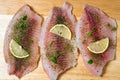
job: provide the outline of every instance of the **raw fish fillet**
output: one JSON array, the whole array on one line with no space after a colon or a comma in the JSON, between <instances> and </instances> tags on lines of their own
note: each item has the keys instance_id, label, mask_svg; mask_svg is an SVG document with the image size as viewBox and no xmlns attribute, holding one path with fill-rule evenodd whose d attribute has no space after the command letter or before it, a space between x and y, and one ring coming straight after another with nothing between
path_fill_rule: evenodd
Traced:
<instances>
[{"instance_id":1,"label":"raw fish fillet","mask_svg":"<svg viewBox=\"0 0 120 80\"><path fill-rule=\"evenodd\" d=\"M10 75L13 74L20 78L26 74L32 71L37 68L39 59L40 58L39 47L39 39L41 27L42 19L42 17L37 14L37 13L32 10L30 6L26 5L22 7L15 15L12 19L7 29L4 41L4 51L5 59L8 64L8 71ZM12 55L9 48L9 44L12 38L13 39L18 43L18 44L22 46L24 50L25 50L29 53L29 57L25 58L17 58Z\"/></svg>"},{"instance_id":2,"label":"raw fish fillet","mask_svg":"<svg viewBox=\"0 0 120 80\"><path fill-rule=\"evenodd\" d=\"M56 80L60 74L64 72L70 68L75 66L77 64L77 60L78 56L77 49L75 42L75 34L76 20L74 16L73 16L71 12L72 10L72 5L66 2L66 4L65 2L62 8L56 7L54 7L50 13L50 14L44 23L42 29L40 38L40 42L41 52L42 62L44 69L47 73L51 80ZM57 24L63 24L67 26L69 28L72 33L72 39L70 40L68 40L64 38L50 32L50 29L55 25Z\"/></svg>"},{"instance_id":3,"label":"raw fish fillet","mask_svg":"<svg viewBox=\"0 0 120 80\"><path fill-rule=\"evenodd\" d=\"M78 22L76 29L76 34L77 42L79 45L79 49L82 55L83 59L84 62L88 70L93 74L97 76L98 76L102 75L103 71L103 69L108 62L114 59L116 51L116 35L117 37L116 32L117 26L116 21L108 16L103 12L97 8L87 5L85 5L84 10L83 16L81 18ZM100 54L95 54L91 52L87 49L87 47L90 43L100 40L104 38L105 38L108 37L109 39L109 45L108 49L104 52ZM91 60L94 62L92 64L88 64L88 61ZM88 37L87 34L90 33L91 33L91 36Z\"/></svg>"}]
</instances>

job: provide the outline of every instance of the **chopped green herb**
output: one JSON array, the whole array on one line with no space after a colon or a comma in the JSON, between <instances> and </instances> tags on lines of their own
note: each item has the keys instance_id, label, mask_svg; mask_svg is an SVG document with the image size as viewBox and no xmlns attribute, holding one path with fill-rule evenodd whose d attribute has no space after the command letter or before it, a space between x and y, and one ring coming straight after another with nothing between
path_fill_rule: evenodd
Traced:
<instances>
[{"instance_id":1,"label":"chopped green herb","mask_svg":"<svg viewBox=\"0 0 120 80\"><path fill-rule=\"evenodd\" d=\"M56 50L55 57L57 58L61 55L58 50L57 52Z\"/></svg>"},{"instance_id":2,"label":"chopped green herb","mask_svg":"<svg viewBox=\"0 0 120 80\"><path fill-rule=\"evenodd\" d=\"M26 28L26 24L22 23L20 23L20 27L23 29Z\"/></svg>"},{"instance_id":3,"label":"chopped green herb","mask_svg":"<svg viewBox=\"0 0 120 80\"><path fill-rule=\"evenodd\" d=\"M19 45L21 40L20 39L15 39L15 40Z\"/></svg>"},{"instance_id":4,"label":"chopped green herb","mask_svg":"<svg viewBox=\"0 0 120 80\"><path fill-rule=\"evenodd\" d=\"M32 39L28 39L29 44L30 43L33 43L33 40Z\"/></svg>"},{"instance_id":5,"label":"chopped green herb","mask_svg":"<svg viewBox=\"0 0 120 80\"><path fill-rule=\"evenodd\" d=\"M92 64L93 62L93 60L91 58L89 61L88 59L88 64Z\"/></svg>"},{"instance_id":6,"label":"chopped green herb","mask_svg":"<svg viewBox=\"0 0 120 80\"><path fill-rule=\"evenodd\" d=\"M56 57L52 57L51 60L52 62L56 64L57 62L57 58Z\"/></svg>"},{"instance_id":7,"label":"chopped green herb","mask_svg":"<svg viewBox=\"0 0 120 80\"><path fill-rule=\"evenodd\" d=\"M53 45L54 41L50 41L50 45L49 43L50 47Z\"/></svg>"},{"instance_id":8,"label":"chopped green herb","mask_svg":"<svg viewBox=\"0 0 120 80\"><path fill-rule=\"evenodd\" d=\"M93 33L89 32L85 35L89 38L93 35L91 34Z\"/></svg>"},{"instance_id":9,"label":"chopped green herb","mask_svg":"<svg viewBox=\"0 0 120 80\"><path fill-rule=\"evenodd\" d=\"M116 31L117 29L117 27L115 27L111 29L113 30L111 31Z\"/></svg>"},{"instance_id":10,"label":"chopped green herb","mask_svg":"<svg viewBox=\"0 0 120 80\"><path fill-rule=\"evenodd\" d=\"M82 44L85 44L86 40L84 40L83 39Z\"/></svg>"},{"instance_id":11,"label":"chopped green herb","mask_svg":"<svg viewBox=\"0 0 120 80\"><path fill-rule=\"evenodd\" d=\"M96 29L96 27L94 25L92 28L92 31L95 31Z\"/></svg>"},{"instance_id":12,"label":"chopped green herb","mask_svg":"<svg viewBox=\"0 0 120 80\"><path fill-rule=\"evenodd\" d=\"M27 15L26 15L21 18L24 20L28 19L27 18Z\"/></svg>"}]
</instances>

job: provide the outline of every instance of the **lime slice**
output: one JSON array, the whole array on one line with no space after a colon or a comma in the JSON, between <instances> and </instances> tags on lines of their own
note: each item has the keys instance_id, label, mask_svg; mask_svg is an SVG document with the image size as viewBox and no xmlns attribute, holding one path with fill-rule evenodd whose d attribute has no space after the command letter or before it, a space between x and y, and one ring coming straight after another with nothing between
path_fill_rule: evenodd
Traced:
<instances>
[{"instance_id":1,"label":"lime slice","mask_svg":"<svg viewBox=\"0 0 120 80\"><path fill-rule=\"evenodd\" d=\"M66 39L72 40L71 39L71 31L70 30L66 25L62 24L56 24L55 26L50 29L50 33L51 32L55 34L65 38Z\"/></svg>"},{"instance_id":2,"label":"lime slice","mask_svg":"<svg viewBox=\"0 0 120 80\"><path fill-rule=\"evenodd\" d=\"M12 39L10 42L9 46L11 54L15 57L18 58L25 58L29 56L28 52L27 52L22 48L23 47L19 45L16 41Z\"/></svg>"},{"instance_id":3,"label":"lime slice","mask_svg":"<svg viewBox=\"0 0 120 80\"><path fill-rule=\"evenodd\" d=\"M97 54L102 53L106 51L109 45L109 38L105 38L103 39L102 39L93 43L89 44L87 48L90 50L88 51L90 51Z\"/></svg>"}]
</instances>

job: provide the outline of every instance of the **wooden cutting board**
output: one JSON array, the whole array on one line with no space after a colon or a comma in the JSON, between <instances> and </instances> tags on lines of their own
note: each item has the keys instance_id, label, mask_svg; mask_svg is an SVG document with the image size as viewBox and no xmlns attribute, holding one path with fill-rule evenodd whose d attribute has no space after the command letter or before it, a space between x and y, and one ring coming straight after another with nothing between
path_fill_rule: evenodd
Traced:
<instances>
[{"instance_id":1,"label":"wooden cutting board","mask_svg":"<svg viewBox=\"0 0 120 80\"><path fill-rule=\"evenodd\" d=\"M9 22L10 21L12 17L11 15L15 14L19 8L26 4L27 4L31 5L34 9L36 11L43 16L48 16L50 10L55 6L62 6L62 4L66 1L70 2L73 6L74 7L73 12L78 19L82 15L83 5L86 4L87 4L98 7L99 8L104 11L110 16L116 19L118 24L117 37L117 49L116 56L115 60L111 61L106 67L104 71L104 73L102 77L97 77L91 74L86 68L84 64L80 53L79 57L78 64L76 67L69 70L60 76L59 80L120 80L120 41L120 27L119 29L120 23L120 0L101 0L97 1L99 0L0 0L0 45L0 80L19 80L16 76L12 75L13 76L8 75L7 70L8 69L4 59L3 51L3 47L4 35ZM38 68L36 69L32 72L24 76L21 80L49 80L48 76L47 76L42 67L41 60L40 60ZM1 15L1 14L5 14L6 15Z\"/></svg>"},{"instance_id":2,"label":"wooden cutting board","mask_svg":"<svg viewBox=\"0 0 120 80\"><path fill-rule=\"evenodd\" d=\"M106 67L104 71L104 73L102 77L97 77L91 74L86 68L84 64L80 53L78 63L78 65L74 68L71 69L60 76L59 80L120 80L120 41L119 43L120 39L120 29L118 26L117 35L117 49L116 56L115 60L111 61ZM7 69L7 64L5 62L3 52L3 44L5 32L10 20L11 20L12 16L13 15L0 15L0 45L1 43L0 48L0 80L19 80L16 76L12 75L13 76L8 75L7 71L8 67ZM41 60L40 60L38 68L23 77L21 80L49 80L48 76L47 76L42 67ZM119 27L120 25L120 21L118 20L117 21Z\"/></svg>"}]
</instances>

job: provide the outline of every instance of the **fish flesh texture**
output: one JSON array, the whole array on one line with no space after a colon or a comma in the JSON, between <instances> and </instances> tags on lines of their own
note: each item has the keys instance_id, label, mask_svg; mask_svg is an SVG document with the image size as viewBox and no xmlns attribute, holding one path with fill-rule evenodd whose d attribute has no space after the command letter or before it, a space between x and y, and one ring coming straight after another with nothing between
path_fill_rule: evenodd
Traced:
<instances>
[{"instance_id":1,"label":"fish flesh texture","mask_svg":"<svg viewBox=\"0 0 120 80\"><path fill-rule=\"evenodd\" d=\"M55 80L59 78L58 77L59 75L72 67L73 67L77 64L77 60L78 56L77 47L75 43L75 34L76 20L74 16L71 11L72 11L72 5L70 3L66 2L65 2L63 6L61 7L63 8L58 7L54 7L51 11L45 22L44 22L42 27L40 39L41 55L42 62L44 69L50 78L51 80ZM50 29L55 25L57 24L63 24L67 26L70 30L72 34L72 39L70 40L66 39L55 34L50 32Z\"/></svg>"},{"instance_id":2,"label":"fish flesh texture","mask_svg":"<svg viewBox=\"0 0 120 80\"><path fill-rule=\"evenodd\" d=\"M76 37L79 49L81 54L82 54L83 60L88 70L93 74L97 76L98 76L102 75L103 71L103 69L108 62L114 59L116 50L116 35L117 37L116 32L117 26L116 21L105 14L104 12L99 9L89 5L85 5L84 8L84 12L82 16L78 21L76 29ZM107 38L105 37L109 38L109 46L107 50L105 52L98 54L93 53L88 50L87 47L90 43L100 40L104 38ZM89 60L92 60L93 63L91 64L89 64ZM88 33L92 34L90 35L92 36L87 36Z\"/></svg>"},{"instance_id":3,"label":"fish flesh texture","mask_svg":"<svg viewBox=\"0 0 120 80\"><path fill-rule=\"evenodd\" d=\"M4 44L4 54L6 63L8 63L8 71L10 75L15 75L19 78L20 78L26 74L32 71L36 68L37 68L40 57L39 39L40 33L42 22L42 17L35 12L29 5L26 5L22 7L15 15L12 19L11 22L10 22L5 35ZM10 51L9 46L10 42L13 38L18 44L22 46L22 48L28 52L29 53L29 57L25 58L17 58L12 55Z\"/></svg>"}]
</instances>

